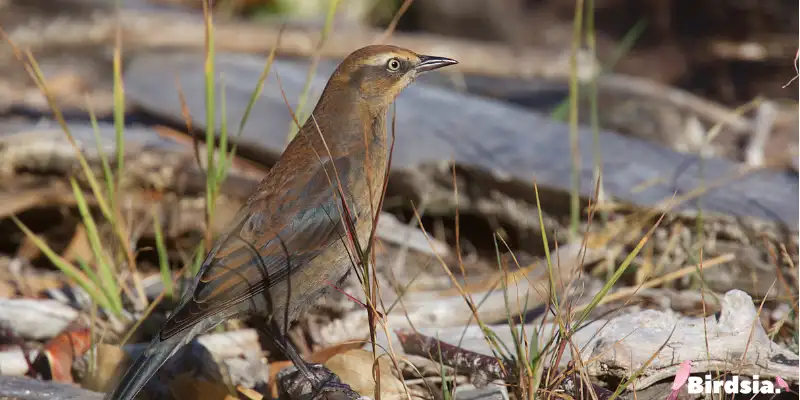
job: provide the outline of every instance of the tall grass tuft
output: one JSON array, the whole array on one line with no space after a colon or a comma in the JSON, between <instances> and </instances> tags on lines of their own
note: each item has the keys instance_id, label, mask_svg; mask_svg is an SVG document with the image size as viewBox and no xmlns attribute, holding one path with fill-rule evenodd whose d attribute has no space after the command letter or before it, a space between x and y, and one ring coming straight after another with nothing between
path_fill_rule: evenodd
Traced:
<instances>
[{"instance_id":1,"label":"tall grass tuft","mask_svg":"<svg viewBox=\"0 0 800 400\"><path fill-rule=\"evenodd\" d=\"M76 202L92 253L92 260L78 260L75 265L54 252L44 239L37 235L14 215L13 220L25 234L57 268L88 293L91 299L108 315L121 316L128 302L148 314L155 304L148 305L138 272L135 257L136 250L127 230L127 221L122 217L121 200L125 174L125 95L122 74L122 45L121 32L118 28L113 55L113 109L115 154L113 160L104 151L105 143L101 135L96 115L87 101L90 123L93 128L94 142L99 154L101 173L99 177L89 164L49 89L45 78L35 58L27 51L17 48L4 31L0 33L12 47L16 57L45 97L56 119L72 146L81 168L80 175L70 180ZM224 84L222 88L220 131L216 137L216 105L213 20L204 1L206 36L205 63L206 129L205 133L206 149L206 243L210 243L212 235L211 228L220 185L232 163L235 145L229 146ZM164 296L175 296L174 283L166 248L166 239L158 214L154 210L153 219L159 270L164 284ZM238 135L242 133L253 105L259 96L275 56L276 47L271 52L263 73L253 92L245 114L240 122ZM204 258L207 246L201 242L192 261L190 270L196 273ZM99 233L102 224L110 225L115 236L108 240ZM93 202L89 201L79 182L86 182ZM89 203L96 205L100 212L100 221L93 213ZM214 148L218 138L219 148Z\"/></svg>"},{"instance_id":2,"label":"tall grass tuft","mask_svg":"<svg viewBox=\"0 0 800 400\"><path fill-rule=\"evenodd\" d=\"M570 72L569 91L570 111L569 118L570 146L572 165L572 174L570 200L570 234L572 238L576 238L578 234L578 229L580 222L580 183L581 167L578 124L579 111L578 107L579 99L578 53L582 44L581 33L583 28L584 0L576 0L576 6L573 23L573 34L570 61Z\"/></svg>"},{"instance_id":3,"label":"tall grass tuft","mask_svg":"<svg viewBox=\"0 0 800 400\"><path fill-rule=\"evenodd\" d=\"M205 30L205 60L204 64L206 117L205 126L206 161L206 226L211 228L216 201L217 175L216 171L215 152L216 108L215 104L216 98L215 91L216 83L214 41L213 18L209 8L210 4L205 1L202 2ZM205 249L211 249L212 235L211 230L207 228L205 238ZM191 271L196 274L197 270ZM196 270L200 268L198 264Z\"/></svg>"},{"instance_id":4,"label":"tall grass tuft","mask_svg":"<svg viewBox=\"0 0 800 400\"><path fill-rule=\"evenodd\" d=\"M115 185L115 177L101 144L96 118L90 108L90 117L103 169L103 186L86 160L47 84L46 80L36 60L29 51L24 51L16 47L11 39L3 32L3 36L11 46L16 58L23 66L46 99L55 119L64 132L76 155L84 178L90 189L95 202L105 221L111 225L114 234L113 243L102 243L94 219L89 209L86 199L75 178L71 180L73 191L89 240L95 266L91 267L80 261L81 268L76 267L53 252L43 239L37 236L18 219L14 218L15 223L55 266L77 282L103 310L112 315L119 315L122 311L122 300L118 294L124 291L132 303L140 307L146 303L129 238L120 215L118 195ZM114 100L116 137L119 143L124 142L123 131L124 121L123 114L115 110L124 110L121 80L120 58L118 54L115 58ZM119 262L127 264L129 276L136 291L130 289L126 281L118 278L122 270L115 266ZM117 163L124 159L124 146L117 145L116 150ZM121 182L119 170L116 179Z\"/></svg>"}]
</instances>

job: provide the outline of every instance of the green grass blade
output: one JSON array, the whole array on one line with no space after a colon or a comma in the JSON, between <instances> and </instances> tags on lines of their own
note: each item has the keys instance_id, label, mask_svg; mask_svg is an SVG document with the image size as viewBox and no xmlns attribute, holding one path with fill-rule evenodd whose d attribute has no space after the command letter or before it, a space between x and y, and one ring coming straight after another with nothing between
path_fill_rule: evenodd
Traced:
<instances>
[{"instance_id":1,"label":"green grass blade","mask_svg":"<svg viewBox=\"0 0 800 400\"><path fill-rule=\"evenodd\" d=\"M72 134L66 121L52 94L48 89L44 75L38 63L31 53L26 51L27 59L27 63L25 67L37 86L44 95L52 112L55 119L64 132L73 148L85 177L91 189L93 195L104 217L111 223L115 233L118 237L128 259L128 264L133 272L135 269L135 260L132 252L127 245L129 240L122 228L122 224L118 223L116 209L109 206L109 202L101 189L96 177L83 154L80 147ZM134 280L137 284L140 281Z\"/></svg>"},{"instance_id":2,"label":"green grass blade","mask_svg":"<svg viewBox=\"0 0 800 400\"><path fill-rule=\"evenodd\" d=\"M318 43L308 71L304 85L299 98L297 107L295 108L298 122L303 123L306 118L305 113L305 107L307 103L311 85L316 74L316 71L319 60L319 51L326 40L332 28L334 19L340 0L331 0L327 11L325 23L322 30L319 42ZM287 140L291 141L298 131L299 127L294 124L290 125L290 132Z\"/></svg>"},{"instance_id":3,"label":"green grass blade","mask_svg":"<svg viewBox=\"0 0 800 400\"><path fill-rule=\"evenodd\" d=\"M647 21L643 19L637 22L625 35L615 47L614 51L607 61L601 68L601 73L612 71L621 58L630 52L635 43L644 31L647 25ZM570 99L568 98L563 100L560 104L553 109L550 114L551 119L563 122L567 120L570 109Z\"/></svg>"},{"instance_id":4,"label":"green grass blade","mask_svg":"<svg viewBox=\"0 0 800 400\"><path fill-rule=\"evenodd\" d=\"M587 307L583 311L580 317L573 326L572 331L574 331L584 322L591 312L600 302L610 290L613 286L621 277L644 246L648 241L650 237L658 226L663 218L663 215L637 244L635 248L629 253L608 281L604 285L601 289L592 299Z\"/></svg>"},{"instance_id":5,"label":"green grass blade","mask_svg":"<svg viewBox=\"0 0 800 400\"><path fill-rule=\"evenodd\" d=\"M113 85L114 121L116 144L116 150L117 166L116 164L118 183L110 188L112 193L116 193L115 188L120 188L124 173L124 169L125 141L124 137L125 121L125 108L124 91L121 68L121 46L119 38L114 50L113 67ZM115 194L109 200L113 209L115 202Z\"/></svg>"},{"instance_id":6,"label":"green grass blade","mask_svg":"<svg viewBox=\"0 0 800 400\"><path fill-rule=\"evenodd\" d=\"M205 246L203 242L200 242L194 258L193 264L191 270L192 276L197 275L198 271L199 272L205 258L206 254Z\"/></svg>"},{"instance_id":7,"label":"green grass blade","mask_svg":"<svg viewBox=\"0 0 800 400\"><path fill-rule=\"evenodd\" d=\"M538 361L540 356L539 345L539 333L538 329L534 326L531 333L531 338L529 344L529 365L533 368L535 367Z\"/></svg>"},{"instance_id":8,"label":"green grass blade","mask_svg":"<svg viewBox=\"0 0 800 400\"><path fill-rule=\"evenodd\" d=\"M447 376L444 369L444 364L442 355L441 350L441 341L440 341L437 332L437 347L439 360L440 370L440 374L442 385L442 400L451 400L450 390L448 388L447 380Z\"/></svg>"},{"instance_id":9,"label":"green grass blade","mask_svg":"<svg viewBox=\"0 0 800 400\"><path fill-rule=\"evenodd\" d=\"M216 196L219 191L220 184L224 179L227 169L228 164L227 160L228 142L227 115L226 93L224 80L220 80L220 98L221 120L221 125L218 150L219 148L219 158L217 166L217 175L214 184L215 188L214 193L215 194L214 202L216 205L217 196Z\"/></svg>"},{"instance_id":10,"label":"green grass blade","mask_svg":"<svg viewBox=\"0 0 800 400\"><path fill-rule=\"evenodd\" d=\"M513 353L507 344L500 340L499 336L488 326L480 322L479 325L493 350L498 358L505 359L513 359Z\"/></svg>"},{"instance_id":11,"label":"green grass blade","mask_svg":"<svg viewBox=\"0 0 800 400\"><path fill-rule=\"evenodd\" d=\"M508 294L507 275L504 273L500 280L503 293L504 303L506 311L507 322L511 333L515 352L516 355L515 360L524 360L522 345L520 338L516 330L515 324L512 316L513 314L509 303ZM493 234L496 256L496 260L499 268L505 272L502 264L498 242L497 233Z\"/></svg>"},{"instance_id":12,"label":"green grass blade","mask_svg":"<svg viewBox=\"0 0 800 400\"><path fill-rule=\"evenodd\" d=\"M615 47L611 55L603 67L602 71L610 71L614 69L619 61L630 52L635 44L644 32L648 24L646 19L641 19L629 29L620 41Z\"/></svg>"},{"instance_id":13,"label":"green grass blade","mask_svg":"<svg viewBox=\"0 0 800 400\"><path fill-rule=\"evenodd\" d=\"M590 121L592 136L592 142L594 174L594 181L597 182L597 186L599 193L596 194L598 199L602 199L601 194L603 190L602 171L602 155L599 144L599 132L598 87L597 82L598 76L593 76L589 84L590 114ZM595 0L587 0L587 28L586 39L591 56L591 59L596 59L597 52L595 30ZM600 211L600 219L604 227L608 220L608 213L604 211Z\"/></svg>"},{"instance_id":14,"label":"green grass blade","mask_svg":"<svg viewBox=\"0 0 800 400\"><path fill-rule=\"evenodd\" d=\"M215 201L216 176L214 154L216 120L215 87L216 83L215 62L214 35L212 17L210 10L206 10L206 45L205 64L204 68L205 74L205 94L206 116L206 130L205 134L207 165L206 182L207 221L209 229L211 225L211 217L214 213Z\"/></svg>"},{"instance_id":15,"label":"green grass blade","mask_svg":"<svg viewBox=\"0 0 800 400\"><path fill-rule=\"evenodd\" d=\"M569 122L569 137L572 163L571 172L570 208L570 227L569 229L570 237L574 238L578 236L578 229L580 222L580 192L581 161L579 145L579 133L578 129L579 113L578 103L579 95L578 64L578 55L581 45L581 32L583 28L583 20L584 9L582 0L578 0L574 16L573 25L573 35L570 59L569 100L570 105Z\"/></svg>"},{"instance_id":16,"label":"green grass blade","mask_svg":"<svg viewBox=\"0 0 800 400\"><path fill-rule=\"evenodd\" d=\"M112 299L116 294L111 292L110 288L103 284L103 282L87 263L81 259L78 259L77 261L82 270L95 284L100 290L107 299ZM112 308L106 308L107 311L112 311ZM117 312L115 315L119 315ZM111 302L108 303L111 304Z\"/></svg>"},{"instance_id":17,"label":"green grass blade","mask_svg":"<svg viewBox=\"0 0 800 400\"><path fill-rule=\"evenodd\" d=\"M113 205L114 193L114 176L108 158L108 156L103 149L98 122L93 108L89 105L89 115L96 147L100 158L107 190L108 201Z\"/></svg>"},{"instance_id":18,"label":"green grass blade","mask_svg":"<svg viewBox=\"0 0 800 400\"><path fill-rule=\"evenodd\" d=\"M549 281L550 300L554 308L556 315L560 315L558 298L556 292L556 285L550 253L549 244L547 237L546 228L543 220L543 216L538 189L538 186L534 180L534 189L536 201L536 206L538 214L540 228L543 244L543 248L545 256L548 273Z\"/></svg>"},{"instance_id":19,"label":"green grass blade","mask_svg":"<svg viewBox=\"0 0 800 400\"><path fill-rule=\"evenodd\" d=\"M115 278L116 274L112 266L108 261L107 255L100 239L99 232L92 216L85 198L77 183L74 179L70 179L73 191L79 211L81 215L95 260L103 289L109 291L114 294L109 296L109 300L114 307L114 311L118 313L122 311L122 302L119 293L117 282Z\"/></svg>"},{"instance_id":20,"label":"green grass blade","mask_svg":"<svg viewBox=\"0 0 800 400\"><path fill-rule=\"evenodd\" d=\"M237 138L242 134L251 112L254 105L263 90L264 84L273 64L276 54L278 48L280 43L281 33L279 33L277 42L270 52L265 65L259 78L256 86L251 94L238 128Z\"/></svg>"},{"instance_id":21,"label":"green grass blade","mask_svg":"<svg viewBox=\"0 0 800 400\"><path fill-rule=\"evenodd\" d=\"M616 389L608 399L609 400L614 400L633 382L646 371L648 367L655 359L667 345L672 337L678 325L674 325L670 334L668 337L650 357L633 374L618 385Z\"/></svg>"},{"instance_id":22,"label":"green grass blade","mask_svg":"<svg viewBox=\"0 0 800 400\"><path fill-rule=\"evenodd\" d=\"M156 247L159 259L159 267L164 287L165 296L171 298L174 296L172 276L169 264L168 255L163 234L162 226L158 217L158 212L153 213L154 232L156 244Z\"/></svg>"},{"instance_id":23,"label":"green grass blade","mask_svg":"<svg viewBox=\"0 0 800 400\"><path fill-rule=\"evenodd\" d=\"M245 127L255 103L260 96L263 90L264 84L273 64L282 35L282 28L278 35L277 43L271 50L266 63L259 78L256 86L251 94L243 115L240 121L236 137L237 141L232 144L227 161L223 166L225 170L220 176L226 176L228 170L232 164L233 159L236 155L238 140L243 133Z\"/></svg>"},{"instance_id":24,"label":"green grass blade","mask_svg":"<svg viewBox=\"0 0 800 400\"><path fill-rule=\"evenodd\" d=\"M91 280L87 275L60 256L47 245L39 236L34 233L15 216L10 217L17 226L51 262L71 280L88 293L90 297L98 303L105 309L111 311L113 308L101 291Z\"/></svg>"},{"instance_id":25,"label":"green grass blade","mask_svg":"<svg viewBox=\"0 0 800 400\"><path fill-rule=\"evenodd\" d=\"M113 293L109 295L109 302L113 305L115 313L122 312L122 302L119 294L119 287L115 278L116 274L108 260L106 252L100 239L100 235L85 198L75 179L71 177L70 181L79 211L81 215L83 223L86 229L87 236L97 265L98 273L103 289Z\"/></svg>"},{"instance_id":26,"label":"green grass blade","mask_svg":"<svg viewBox=\"0 0 800 400\"><path fill-rule=\"evenodd\" d=\"M61 111L47 87L43 72L34 58L29 55L29 64L31 68L31 74L40 90L43 92L48 102L48 105L53 112L54 117L61 127L74 149L80 165L90 187L97 201L99 207L104 215L109 221L113 221L113 215L109 206L104 197L94 174L86 159L80 149L65 120Z\"/></svg>"},{"instance_id":27,"label":"green grass blade","mask_svg":"<svg viewBox=\"0 0 800 400\"><path fill-rule=\"evenodd\" d=\"M77 258L76 261L81 269L94 284L101 288L102 288L102 282L96 274L94 270L81 258Z\"/></svg>"}]
</instances>

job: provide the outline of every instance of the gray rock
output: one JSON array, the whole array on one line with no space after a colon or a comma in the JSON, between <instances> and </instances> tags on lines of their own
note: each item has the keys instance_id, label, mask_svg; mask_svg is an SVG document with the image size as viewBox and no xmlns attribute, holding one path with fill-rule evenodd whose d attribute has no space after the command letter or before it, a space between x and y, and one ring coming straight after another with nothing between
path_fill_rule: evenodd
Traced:
<instances>
[{"instance_id":1,"label":"gray rock","mask_svg":"<svg viewBox=\"0 0 800 400\"><path fill-rule=\"evenodd\" d=\"M41 381L33 379L21 377L0 376L0 398L13 400L102 400L103 394L86 390L67 384L59 383L51 381Z\"/></svg>"},{"instance_id":2,"label":"gray rock","mask_svg":"<svg viewBox=\"0 0 800 400\"><path fill-rule=\"evenodd\" d=\"M470 384L456 386L455 397L460 400L509 400L508 391L505 386L493 384L487 385L486 387L480 388Z\"/></svg>"}]
</instances>

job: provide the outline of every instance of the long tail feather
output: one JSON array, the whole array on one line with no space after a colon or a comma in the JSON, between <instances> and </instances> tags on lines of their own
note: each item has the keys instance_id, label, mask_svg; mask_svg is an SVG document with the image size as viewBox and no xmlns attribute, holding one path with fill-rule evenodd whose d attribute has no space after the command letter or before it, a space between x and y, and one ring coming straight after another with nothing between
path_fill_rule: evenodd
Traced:
<instances>
[{"instance_id":1,"label":"long tail feather","mask_svg":"<svg viewBox=\"0 0 800 400\"><path fill-rule=\"evenodd\" d=\"M128 369L113 392L108 393L104 398L106 400L133 400L146 384L177 350L192 338L192 329L188 329L172 337L165 341L160 341L157 336L144 353L140 355Z\"/></svg>"}]
</instances>

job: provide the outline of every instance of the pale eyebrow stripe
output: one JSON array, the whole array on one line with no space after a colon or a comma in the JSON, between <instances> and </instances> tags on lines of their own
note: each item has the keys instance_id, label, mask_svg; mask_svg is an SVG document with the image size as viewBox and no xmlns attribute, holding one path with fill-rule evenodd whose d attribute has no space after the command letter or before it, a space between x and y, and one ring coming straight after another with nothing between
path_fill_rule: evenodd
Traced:
<instances>
[{"instance_id":1,"label":"pale eyebrow stripe","mask_svg":"<svg viewBox=\"0 0 800 400\"><path fill-rule=\"evenodd\" d=\"M394 56L395 55L387 54L379 54L377 55L371 56L371 57L367 59L367 64L378 66L385 64L390 58Z\"/></svg>"}]
</instances>

